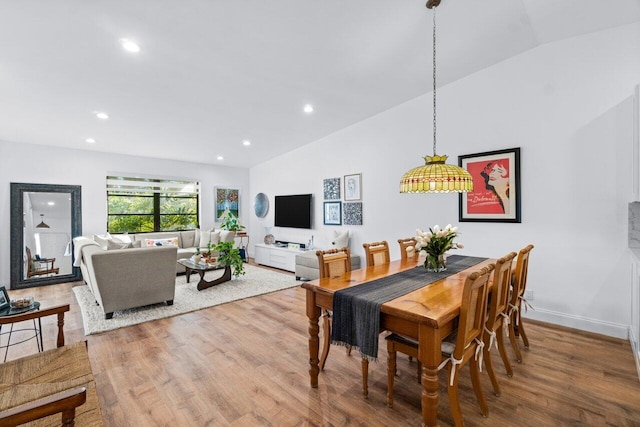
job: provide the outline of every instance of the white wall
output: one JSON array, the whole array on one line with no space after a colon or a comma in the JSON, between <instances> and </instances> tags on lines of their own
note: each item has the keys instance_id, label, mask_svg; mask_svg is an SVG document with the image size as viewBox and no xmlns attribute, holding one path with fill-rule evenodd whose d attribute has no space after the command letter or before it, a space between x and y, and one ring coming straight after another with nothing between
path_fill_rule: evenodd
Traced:
<instances>
[{"instance_id":1,"label":"white wall","mask_svg":"<svg viewBox=\"0 0 640 427\"><path fill-rule=\"evenodd\" d=\"M10 182L76 185L82 186L82 215L83 235L105 234L107 213L106 190L106 177L108 173L118 172L147 175L158 177L179 177L197 180L201 183L200 218L202 228L210 228L214 226L214 186L227 186L241 189L241 223L248 223L251 204L249 196L249 174L247 169L213 166L205 164L108 154L91 151L67 149L37 145L0 142L0 199L5 201L0 207L0 223L4 225L5 232L0 234L0 283L8 287L10 277L9 262L10 245L9 241L10 217L9 212Z\"/></svg>"},{"instance_id":2,"label":"white wall","mask_svg":"<svg viewBox=\"0 0 640 427\"><path fill-rule=\"evenodd\" d=\"M268 194L271 204L277 194L315 193L314 230L272 229L276 239L306 242L313 233L317 246L327 246L334 227L322 225L322 179L362 172L363 182L364 226L337 227L352 231L351 250L363 256L362 242L386 239L391 243L392 258L399 258L396 239L413 235L415 229L450 223L459 225L465 254L498 257L533 242L528 289L533 290L535 311L529 311L526 316L574 327L626 338L630 319L630 261L627 246L627 204L633 196L632 173L632 99L634 87L640 80L640 25L636 24L544 45L441 88L438 92L438 154L450 154L450 163L456 164L458 155L521 146L522 224L458 223L458 195L399 195L399 179L405 171L422 163L421 156L431 153L431 94L413 100L321 140L250 169L251 198L260 191ZM252 243L261 242L265 226L273 224L273 205L264 220L251 216Z\"/></svg>"}]
</instances>

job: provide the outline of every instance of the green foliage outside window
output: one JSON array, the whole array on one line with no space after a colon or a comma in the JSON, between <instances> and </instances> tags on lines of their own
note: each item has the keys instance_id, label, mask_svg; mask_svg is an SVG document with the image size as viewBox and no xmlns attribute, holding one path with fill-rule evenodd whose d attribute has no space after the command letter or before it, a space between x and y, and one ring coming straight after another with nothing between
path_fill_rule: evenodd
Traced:
<instances>
[{"instance_id":1,"label":"green foliage outside window","mask_svg":"<svg viewBox=\"0 0 640 427\"><path fill-rule=\"evenodd\" d=\"M109 184L107 190L108 210L108 220L107 229L110 233L166 231L196 229L198 225L198 209L199 197L197 192L191 193L161 193L150 191L119 191L118 187L112 184L110 189ZM154 180L148 186L161 185L166 181ZM120 178L124 180L131 180L131 178ZM139 185L144 188L144 183Z\"/></svg>"}]
</instances>

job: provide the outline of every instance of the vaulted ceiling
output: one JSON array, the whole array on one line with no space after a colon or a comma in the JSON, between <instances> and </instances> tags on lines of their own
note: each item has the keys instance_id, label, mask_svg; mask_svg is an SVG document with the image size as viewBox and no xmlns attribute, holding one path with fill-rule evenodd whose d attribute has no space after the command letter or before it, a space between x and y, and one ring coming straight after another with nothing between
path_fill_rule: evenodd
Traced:
<instances>
[{"instance_id":1,"label":"vaulted ceiling","mask_svg":"<svg viewBox=\"0 0 640 427\"><path fill-rule=\"evenodd\" d=\"M233 166L250 167L431 91L432 12L425 8L425 0L135 0L86 1L80 0L0 0L0 141L29 143ZM466 0L444 0L437 9L438 83L443 85L542 44L640 21L640 0ZM133 53L121 49L121 38L137 41L141 52ZM98 111L108 112L110 119L101 121L93 114ZM315 106L312 115L301 111L305 103Z\"/></svg>"}]
</instances>

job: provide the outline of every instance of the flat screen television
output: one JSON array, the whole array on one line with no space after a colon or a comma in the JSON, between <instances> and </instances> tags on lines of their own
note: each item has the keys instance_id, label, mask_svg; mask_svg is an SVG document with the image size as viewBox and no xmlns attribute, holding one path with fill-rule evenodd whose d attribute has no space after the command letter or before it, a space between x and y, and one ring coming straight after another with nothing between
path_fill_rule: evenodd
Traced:
<instances>
[{"instance_id":1,"label":"flat screen television","mask_svg":"<svg viewBox=\"0 0 640 427\"><path fill-rule=\"evenodd\" d=\"M311 229L311 210L312 194L303 194L299 195L289 195L275 196L275 212L274 225L278 227L300 228Z\"/></svg>"}]
</instances>

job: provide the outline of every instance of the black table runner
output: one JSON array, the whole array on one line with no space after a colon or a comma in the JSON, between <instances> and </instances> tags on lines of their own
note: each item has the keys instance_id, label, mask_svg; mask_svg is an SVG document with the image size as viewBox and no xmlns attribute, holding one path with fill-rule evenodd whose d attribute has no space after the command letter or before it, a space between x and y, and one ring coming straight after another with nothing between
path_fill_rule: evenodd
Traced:
<instances>
[{"instance_id":1,"label":"black table runner","mask_svg":"<svg viewBox=\"0 0 640 427\"><path fill-rule=\"evenodd\" d=\"M361 355L371 360L377 360L380 317L380 308L382 304L421 288L429 284L457 273L482 262L488 258L454 255L447 257L447 270L442 272L428 272L422 265L396 274L335 292L333 299L332 344L350 346L359 349Z\"/></svg>"}]
</instances>

